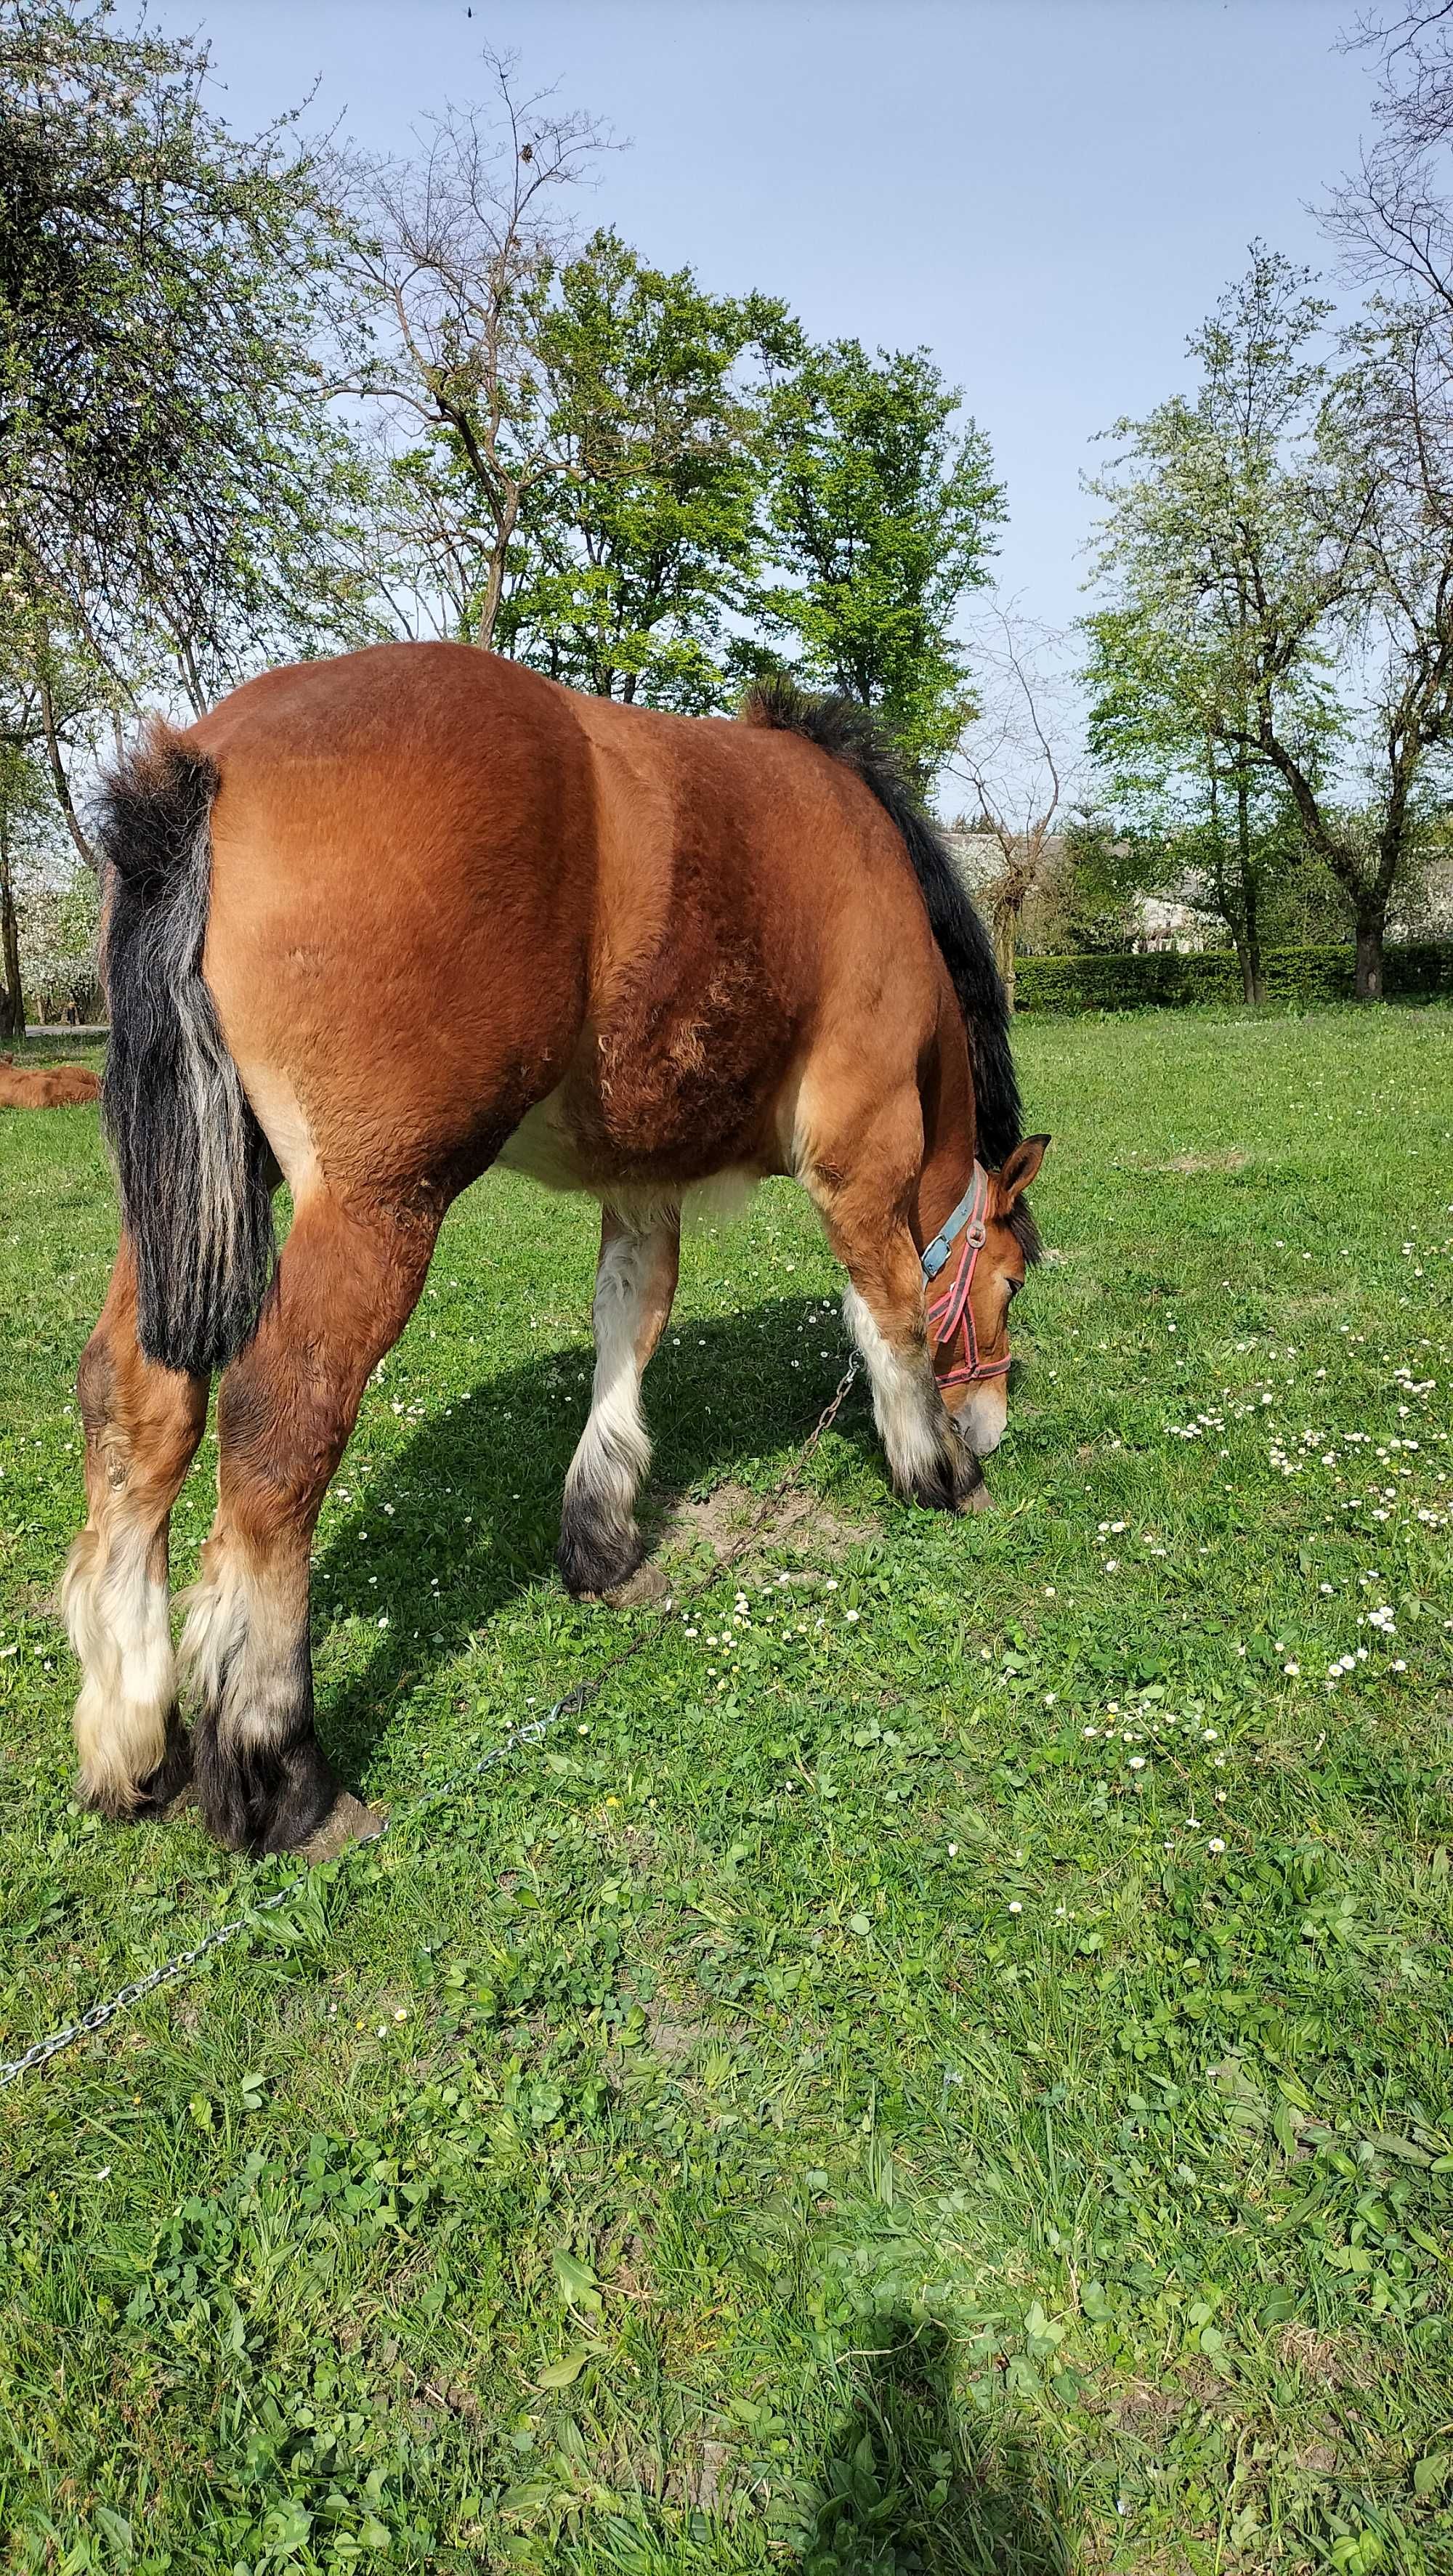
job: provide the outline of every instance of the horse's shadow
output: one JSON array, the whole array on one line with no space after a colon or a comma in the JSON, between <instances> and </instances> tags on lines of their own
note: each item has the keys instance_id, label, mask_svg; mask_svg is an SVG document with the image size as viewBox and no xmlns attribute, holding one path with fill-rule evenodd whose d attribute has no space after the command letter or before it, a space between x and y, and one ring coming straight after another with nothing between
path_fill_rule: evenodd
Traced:
<instances>
[{"instance_id":1,"label":"horse's shadow","mask_svg":"<svg viewBox=\"0 0 1453 2576\"><path fill-rule=\"evenodd\" d=\"M320 1539L314 1568L314 1642L323 1643L329 1621L352 1612L368 1623L376 1637L363 1670L320 1694L320 1736L345 1777L362 1778L400 1702L463 1647L505 1603L552 1573L564 1475L588 1410L593 1351L584 1343L531 1358L451 1399L435 1396L405 1443L364 1478L357 1454L346 1458L336 1481L348 1507ZM793 1447L810 1430L847 1362L839 1318L828 1303L794 1297L721 1320L685 1319L653 1362L643 1390L654 1443L652 1494L678 1495L719 1483ZM861 1454L876 1454L876 1437L862 1388L854 1389L835 1427ZM602 1608L598 1616L618 1633L622 1615ZM386 1369L382 1397L397 1401Z\"/></svg>"},{"instance_id":2,"label":"horse's shadow","mask_svg":"<svg viewBox=\"0 0 1453 2576\"><path fill-rule=\"evenodd\" d=\"M955 2392L952 2347L941 2328L892 2314L875 2316L865 2328L853 2367L856 2401L839 2426L815 2480L821 2498L811 2538L792 2565L803 2576L1009 2576L1072 2576L1079 2562L1061 2478L1016 2429L985 2420L977 2425Z\"/></svg>"}]
</instances>

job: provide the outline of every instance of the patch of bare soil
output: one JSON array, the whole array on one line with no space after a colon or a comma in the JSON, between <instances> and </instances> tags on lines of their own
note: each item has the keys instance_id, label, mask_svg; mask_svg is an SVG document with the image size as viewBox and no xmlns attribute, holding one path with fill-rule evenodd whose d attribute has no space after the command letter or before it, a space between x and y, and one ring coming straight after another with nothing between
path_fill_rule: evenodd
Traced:
<instances>
[{"instance_id":1,"label":"patch of bare soil","mask_svg":"<svg viewBox=\"0 0 1453 2576\"><path fill-rule=\"evenodd\" d=\"M729 2446L721 2441L708 2439L703 2442L694 2482L694 2501L699 2511L715 2511L722 2498L723 2479L731 2458Z\"/></svg>"},{"instance_id":2,"label":"patch of bare soil","mask_svg":"<svg viewBox=\"0 0 1453 2576\"><path fill-rule=\"evenodd\" d=\"M1283 2362L1330 2390L1368 2385L1370 2374L1370 2356L1345 2337L1327 2336L1298 2320L1284 2325L1277 2335L1278 2356Z\"/></svg>"},{"instance_id":3,"label":"patch of bare soil","mask_svg":"<svg viewBox=\"0 0 1453 2576\"><path fill-rule=\"evenodd\" d=\"M1202 1154L1184 1153L1154 1167L1159 1171L1187 1175L1211 1173L1236 1173L1246 1168L1250 1157L1236 1149L1225 1149L1220 1151Z\"/></svg>"},{"instance_id":4,"label":"patch of bare soil","mask_svg":"<svg viewBox=\"0 0 1453 2576\"><path fill-rule=\"evenodd\" d=\"M1224 2393L1213 2375L1192 2365L1161 2384L1137 2378L1115 2387L1107 2410L1110 2420L1121 2433L1155 2446L1163 2442L1171 2427L1184 2413L1189 2403L1207 2410L1216 2408Z\"/></svg>"},{"instance_id":5,"label":"patch of bare soil","mask_svg":"<svg viewBox=\"0 0 1453 2576\"><path fill-rule=\"evenodd\" d=\"M1297 2468L1305 2473L1320 2476L1331 2476L1343 2467L1344 2455L1335 2443L1323 2440L1315 2440L1293 2450L1292 2456Z\"/></svg>"},{"instance_id":6,"label":"patch of bare soil","mask_svg":"<svg viewBox=\"0 0 1453 2576\"><path fill-rule=\"evenodd\" d=\"M665 1498L651 1538L651 1554L684 1553L704 1547L720 1560L738 1546L762 1508L763 1497L730 1480L699 1501L690 1497ZM774 1504L740 1560L744 1567L768 1548L776 1554L786 1547L799 1555L836 1563L846 1551L874 1535L875 1524L845 1522L816 1496L801 1490L786 1494Z\"/></svg>"},{"instance_id":7,"label":"patch of bare soil","mask_svg":"<svg viewBox=\"0 0 1453 2576\"><path fill-rule=\"evenodd\" d=\"M674 2065L689 2059L703 2033L700 2024L675 2018L648 2007L646 2011L646 2031L648 2043L654 2055L664 2063Z\"/></svg>"}]
</instances>

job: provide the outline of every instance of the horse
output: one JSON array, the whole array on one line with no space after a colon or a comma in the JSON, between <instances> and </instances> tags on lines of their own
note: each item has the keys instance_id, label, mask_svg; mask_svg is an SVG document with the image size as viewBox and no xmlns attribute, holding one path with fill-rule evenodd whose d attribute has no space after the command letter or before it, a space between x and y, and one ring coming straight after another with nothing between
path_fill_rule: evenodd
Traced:
<instances>
[{"instance_id":1,"label":"horse","mask_svg":"<svg viewBox=\"0 0 1453 2576\"><path fill-rule=\"evenodd\" d=\"M0 1108L46 1108L76 1106L96 1100L102 1085L93 1070L77 1064L16 1068L11 1054L0 1055Z\"/></svg>"},{"instance_id":2,"label":"horse","mask_svg":"<svg viewBox=\"0 0 1453 2576\"><path fill-rule=\"evenodd\" d=\"M758 690L738 717L690 718L576 694L519 664L465 645L385 645L256 677L183 732L157 721L109 777L100 820L110 1041L102 1110L120 1188L121 1240L103 1309L78 1369L89 1512L63 1576L63 1607L83 1676L75 1716L81 1797L112 1819L161 1814L191 1775L205 1826L226 1846L272 1852L306 1845L341 1793L316 1736L308 1621L311 1533L370 1375L414 1310L448 1204L493 1163L601 1202L591 1410L565 1480L558 1565L572 1595L618 1597L643 1557L634 1503L651 1454L638 1391L673 1305L683 1196L701 1184L793 1175L812 1197L847 1276L846 1307L897 1492L943 1512L975 1508L1007 1415L1008 1310L1037 1248L1025 1195L1049 1139L1023 1136L1003 992L990 943L939 835L867 712L781 683ZM180 1719L168 1600L168 1517L204 1429L211 1375L220 1370L218 1502L180 1645L198 1706L189 1737ZM275 1256L272 1196L285 1179L294 1216Z\"/></svg>"}]
</instances>

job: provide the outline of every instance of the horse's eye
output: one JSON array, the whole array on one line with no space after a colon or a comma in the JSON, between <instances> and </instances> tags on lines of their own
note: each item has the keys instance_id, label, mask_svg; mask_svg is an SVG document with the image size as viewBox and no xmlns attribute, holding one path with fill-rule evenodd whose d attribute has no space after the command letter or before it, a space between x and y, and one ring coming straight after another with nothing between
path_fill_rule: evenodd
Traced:
<instances>
[{"instance_id":1,"label":"horse's eye","mask_svg":"<svg viewBox=\"0 0 1453 2576\"><path fill-rule=\"evenodd\" d=\"M1022 1280L1011 1280L1006 1282L1008 1297L1011 1302L1018 1294L1024 1283Z\"/></svg>"}]
</instances>

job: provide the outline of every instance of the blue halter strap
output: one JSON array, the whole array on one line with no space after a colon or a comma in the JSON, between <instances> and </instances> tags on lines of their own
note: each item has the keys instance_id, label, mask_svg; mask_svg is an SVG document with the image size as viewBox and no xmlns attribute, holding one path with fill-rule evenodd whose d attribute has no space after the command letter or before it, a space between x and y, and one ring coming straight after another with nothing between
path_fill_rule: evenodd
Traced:
<instances>
[{"instance_id":1,"label":"blue halter strap","mask_svg":"<svg viewBox=\"0 0 1453 2576\"><path fill-rule=\"evenodd\" d=\"M921 1257L922 1272L926 1281L933 1281L946 1265L960 1231L967 1226L970 1230L970 1243L975 1250L982 1247L986 1234L984 1215L988 1194L987 1174L975 1160L969 1187L937 1234L925 1248Z\"/></svg>"}]
</instances>

